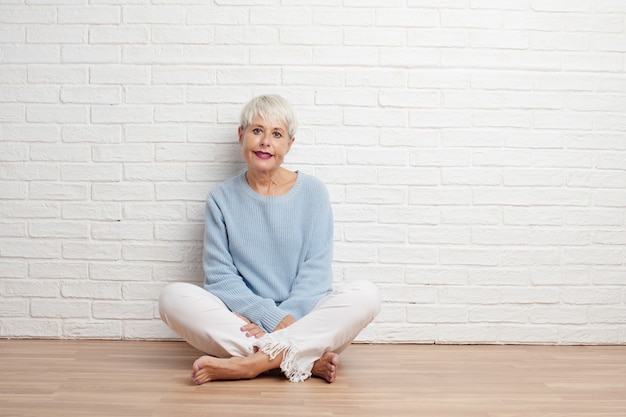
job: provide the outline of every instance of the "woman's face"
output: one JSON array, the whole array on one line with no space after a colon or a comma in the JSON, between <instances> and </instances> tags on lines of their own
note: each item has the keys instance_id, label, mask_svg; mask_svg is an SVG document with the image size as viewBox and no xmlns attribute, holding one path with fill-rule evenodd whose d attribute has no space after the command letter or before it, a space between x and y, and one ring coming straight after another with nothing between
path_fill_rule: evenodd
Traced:
<instances>
[{"instance_id":1,"label":"woman's face","mask_svg":"<svg viewBox=\"0 0 626 417\"><path fill-rule=\"evenodd\" d=\"M289 151L295 138L289 138L287 126L280 122L269 122L257 115L246 128L245 131L239 128L239 142L242 148L243 157L247 164L249 170L260 172L272 172L278 169L281 165L285 156Z\"/></svg>"}]
</instances>

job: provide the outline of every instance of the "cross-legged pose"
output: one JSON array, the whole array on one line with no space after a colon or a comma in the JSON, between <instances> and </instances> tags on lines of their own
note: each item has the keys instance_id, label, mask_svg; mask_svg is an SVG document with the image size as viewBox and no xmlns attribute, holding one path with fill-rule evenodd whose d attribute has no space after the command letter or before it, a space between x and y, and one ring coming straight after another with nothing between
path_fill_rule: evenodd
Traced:
<instances>
[{"instance_id":1,"label":"cross-legged pose","mask_svg":"<svg viewBox=\"0 0 626 417\"><path fill-rule=\"evenodd\" d=\"M165 323L190 344L206 354L195 361L192 367L192 379L198 384L216 380L248 379L278 367L291 382L304 381L313 375L331 382L335 381L340 354L375 317L380 309L380 298L377 286L367 281L351 281L337 289L333 289L332 265L333 247L333 214L325 185L313 176L283 168L282 162L294 143L297 120L291 105L280 96L268 95L254 98L242 110L238 137L248 170L214 187L206 201L203 264L205 275L204 288L189 283L174 283L164 288L159 302L161 316Z\"/></svg>"}]
</instances>

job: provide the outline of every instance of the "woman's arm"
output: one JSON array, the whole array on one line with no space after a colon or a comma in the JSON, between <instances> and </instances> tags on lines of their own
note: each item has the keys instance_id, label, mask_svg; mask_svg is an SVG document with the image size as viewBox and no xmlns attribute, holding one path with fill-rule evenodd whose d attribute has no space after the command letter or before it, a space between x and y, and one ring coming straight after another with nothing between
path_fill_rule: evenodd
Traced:
<instances>
[{"instance_id":1,"label":"woman's arm","mask_svg":"<svg viewBox=\"0 0 626 417\"><path fill-rule=\"evenodd\" d=\"M318 199L319 205L315 213L315 217L311 220L307 240L306 254L304 261L300 266L295 280L288 298L283 301L278 307L287 312L297 320L310 312L321 298L330 293L332 288L333 230L334 226L333 221L332 209L326 189L322 188Z\"/></svg>"},{"instance_id":2,"label":"woman's arm","mask_svg":"<svg viewBox=\"0 0 626 417\"><path fill-rule=\"evenodd\" d=\"M207 200L205 211L205 229L203 259L203 265L205 273L205 280L204 285L205 289L220 298L230 310L244 317L268 331L272 331L288 313L278 308L273 300L260 297L252 292L246 285L238 271L228 247L228 236L223 216L219 206L211 195Z\"/></svg>"}]
</instances>

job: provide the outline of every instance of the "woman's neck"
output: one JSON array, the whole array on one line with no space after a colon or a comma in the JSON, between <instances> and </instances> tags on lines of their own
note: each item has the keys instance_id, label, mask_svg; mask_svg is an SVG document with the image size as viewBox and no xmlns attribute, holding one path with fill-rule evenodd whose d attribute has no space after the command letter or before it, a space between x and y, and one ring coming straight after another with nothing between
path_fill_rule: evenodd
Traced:
<instances>
[{"instance_id":1,"label":"woman's neck","mask_svg":"<svg viewBox=\"0 0 626 417\"><path fill-rule=\"evenodd\" d=\"M281 168L274 172L255 172L248 170L245 175L247 182L252 189L259 194L266 196L277 196L285 194L291 190L297 178L297 173Z\"/></svg>"}]
</instances>

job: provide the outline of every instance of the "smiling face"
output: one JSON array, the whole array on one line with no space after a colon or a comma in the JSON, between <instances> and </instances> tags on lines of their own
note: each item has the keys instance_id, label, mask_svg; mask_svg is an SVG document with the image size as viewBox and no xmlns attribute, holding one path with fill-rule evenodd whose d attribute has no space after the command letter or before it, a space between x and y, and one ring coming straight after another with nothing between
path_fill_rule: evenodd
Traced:
<instances>
[{"instance_id":1,"label":"smiling face","mask_svg":"<svg viewBox=\"0 0 626 417\"><path fill-rule=\"evenodd\" d=\"M239 142L242 148L242 155L248 166L248 170L257 173L271 174L279 169L283 161L285 156L289 151L295 138L289 136L286 124L276 121L269 121L257 115L245 129L239 128Z\"/></svg>"}]
</instances>

